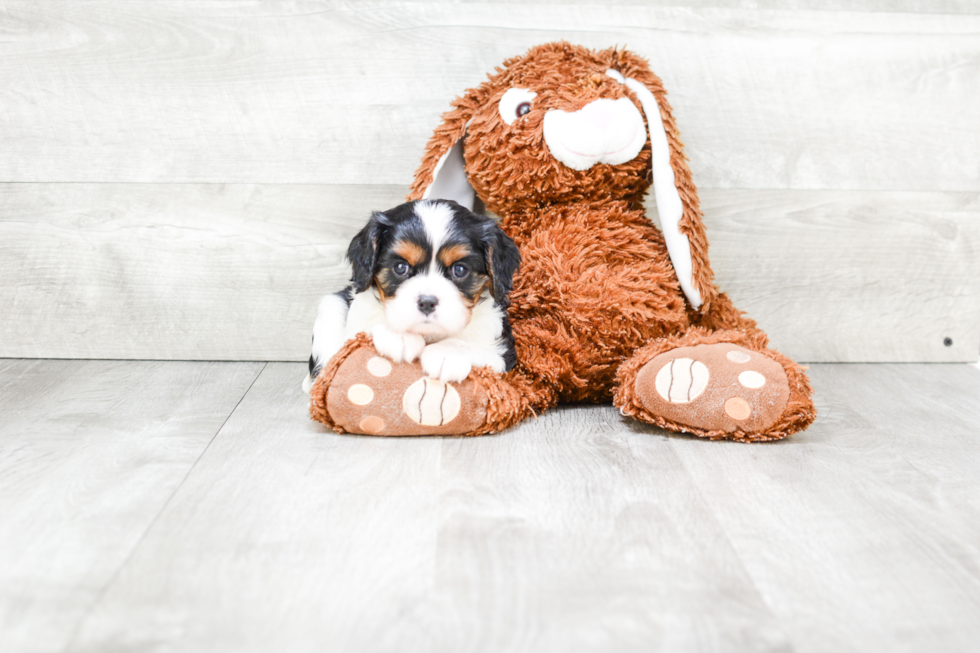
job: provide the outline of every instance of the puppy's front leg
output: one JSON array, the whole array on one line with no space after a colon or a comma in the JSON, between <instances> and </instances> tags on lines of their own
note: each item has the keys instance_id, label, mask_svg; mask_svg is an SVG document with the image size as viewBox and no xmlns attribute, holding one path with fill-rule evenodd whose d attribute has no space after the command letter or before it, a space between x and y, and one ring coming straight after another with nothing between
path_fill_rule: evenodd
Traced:
<instances>
[{"instance_id":1,"label":"puppy's front leg","mask_svg":"<svg viewBox=\"0 0 980 653\"><path fill-rule=\"evenodd\" d=\"M421 353L420 361L425 374L444 382L459 382L467 377L472 368L489 367L497 373L503 373L507 368L504 356L508 348L502 337L506 318L500 308L487 302L477 305L469 324L458 335L427 345Z\"/></svg>"},{"instance_id":2,"label":"puppy's front leg","mask_svg":"<svg viewBox=\"0 0 980 653\"><path fill-rule=\"evenodd\" d=\"M346 331L346 339L354 338L359 332L371 335L376 351L394 362L411 362L417 359L425 343L420 335L396 331L387 325L384 305L374 290L370 289L356 295L351 305L347 320Z\"/></svg>"},{"instance_id":3,"label":"puppy's front leg","mask_svg":"<svg viewBox=\"0 0 980 653\"><path fill-rule=\"evenodd\" d=\"M353 300L352 288L348 287L340 292L323 297L320 302L316 319L314 324L311 355L309 359L309 372L303 383L303 391L308 394L316 378L323 367L329 360L343 345L346 339L345 332L349 308Z\"/></svg>"},{"instance_id":4,"label":"puppy's front leg","mask_svg":"<svg viewBox=\"0 0 980 653\"><path fill-rule=\"evenodd\" d=\"M419 358L425 346L425 339L420 335L411 333L397 332L384 323L373 325L371 332L375 348L379 353L396 363L405 362L411 362Z\"/></svg>"}]
</instances>

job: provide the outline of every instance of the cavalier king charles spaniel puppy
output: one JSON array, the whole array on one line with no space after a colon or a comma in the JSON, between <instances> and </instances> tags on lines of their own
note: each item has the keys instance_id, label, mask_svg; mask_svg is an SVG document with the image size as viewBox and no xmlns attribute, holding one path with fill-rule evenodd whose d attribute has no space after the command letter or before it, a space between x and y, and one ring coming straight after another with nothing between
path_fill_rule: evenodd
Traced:
<instances>
[{"instance_id":1,"label":"cavalier king charles spaniel puppy","mask_svg":"<svg viewBox=\"0 0 980 653\"><path fill-rule=\"evenodd\" d=\"M352 283L345 289L321 300L314 326L308 376L302 385L307 393L322 368L347 340L362 332L370 334L377 352L395 362L412 362L419 358L424 374L444 382L461 382L474 367L488 367L499 373L512 369L517 360L506 310L512 279L521 261L517 247L492 219L474 213L455 202L446 200L417 200L372 215L367 225L354 237L346 254L353 271Z\"/></svg>"}]
</instances>

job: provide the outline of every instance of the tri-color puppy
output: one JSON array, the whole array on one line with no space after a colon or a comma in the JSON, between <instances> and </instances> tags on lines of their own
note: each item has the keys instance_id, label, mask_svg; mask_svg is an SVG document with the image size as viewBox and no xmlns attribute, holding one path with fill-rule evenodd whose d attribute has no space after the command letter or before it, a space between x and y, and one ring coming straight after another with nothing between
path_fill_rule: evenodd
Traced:
<instances>
[{"instance_id":1,"label":"tri-color puppy","mask_svg":"<svg viewBox=\"0 0 980 653\"><path fill-rule=\"evenodd\" d=\"M347 340L362 332L370 335L378 352L394 362L411 362L419 358L424 374L445 382L463 381L474 367L488 367L497 372L509 371L516 363L513 339L506 311L513 278L521 259L515 243L492 221L448 200L420 200L403 204L388 211L374 213L366 226L353 239L346 255L353 269L352 285L321 300L314 328L309 374L302 386L307 393L322 368Z\"/></svg>"}]
</instances>

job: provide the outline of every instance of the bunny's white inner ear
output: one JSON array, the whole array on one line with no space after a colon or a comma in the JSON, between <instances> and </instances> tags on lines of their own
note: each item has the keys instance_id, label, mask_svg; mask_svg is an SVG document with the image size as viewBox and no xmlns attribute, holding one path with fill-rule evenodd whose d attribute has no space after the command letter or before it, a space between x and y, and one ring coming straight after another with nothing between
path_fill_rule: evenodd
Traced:
<instances>
[{"instance_id":1,"label":"bunny's white inner ear","mask_svg":"<svg viewBox=\"0 0 980 653\"><path fill-rule=\"evenodd\" d=\"M445 199L452 200L472 211L474 206L475 191L470 184L466 175L463 153L463 141L462 137L438 160L433 172L433 182L424 190L423 199Z\"/></svg>"},{"instance_id":2,"label":"bunny's white inner ear","mask_svg":"<svg viewBox=\"0 0 980 653\"><path fill-rule=\"evenodd\" d=\"M683 204L676 187L674 173L670 163L670 150L659 107L654 96L646 86L634 79L627 79L617 71L610 69L606 74L627 85L637 96L644 110L649 128L652 151L652 166L654 189L661 226L670 258L682 290L693 308L698 309L702 303L702 297L693 282L693 266L689 238L680 232L679 223L683 215Z\"/></svg>"}]
</instances>

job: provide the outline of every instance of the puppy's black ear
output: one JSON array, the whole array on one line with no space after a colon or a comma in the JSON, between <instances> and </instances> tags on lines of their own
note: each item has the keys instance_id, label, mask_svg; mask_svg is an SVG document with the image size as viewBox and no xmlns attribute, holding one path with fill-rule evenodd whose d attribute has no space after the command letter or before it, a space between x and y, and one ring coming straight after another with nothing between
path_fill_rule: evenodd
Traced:
<instances>
[{"instance_id":1,"label":"puppy's black ear","mask_svg":"<svg viewBox=\"0 0 980 653\"><path fill-rule=\"evenodd\" d=\"M491 282L490 288L492 296L497 304L505 307L509 305L508 296L512 289L513 277L519 267L521 260L520 252L511 238L495 223L491 221L484 228L483 244L486 258L486 263Z\"/></svg>"},{"instance_id":2,"label":"puppy's black ear","mask_svg":"<svg viewBox=\"0 0 980 653\"><path fill-rule=\"evenodd\" d=\"M351 265L353 273L352 282L356 292L363 292L371 285L378 253L383 235L391 223L385 214L375 211L368 223L352 240L347 252L347 258Z\"/></svg>"}]
</instances>

